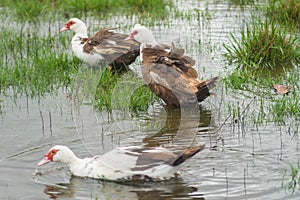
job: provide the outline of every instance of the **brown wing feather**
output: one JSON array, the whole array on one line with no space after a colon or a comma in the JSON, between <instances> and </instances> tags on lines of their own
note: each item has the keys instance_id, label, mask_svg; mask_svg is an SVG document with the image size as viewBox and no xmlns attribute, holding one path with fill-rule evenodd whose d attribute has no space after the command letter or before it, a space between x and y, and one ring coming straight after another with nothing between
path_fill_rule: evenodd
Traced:
<instances>
[{"instance_id":1,"label":"brown wing feather","mask_svg":"<svg viewBox=\"0 0 300 200\"><path fill-rule=\"evenodd\" d=\"M178 155L176 158L169 163L172 166L177 166L184 162L184 161L198 153L200 151L204 149L205 145L203 143L203 145L192 147L189 148L185 150L179 154Z\"/></svg>"},{"instance_id":2,"label":"brown wing feather","mask_svg":"<svg viewBox=\"0 0 300 200\"><path fill-rule=\"evenodd\" d=\"M108 28L99 31L93 36L87 39L83 47L83 50L88 53L99 53L105 58L106 64L110 65L116 69L123 68L128 65L134 62L136 58L139 54L140 43L134 40L125 40L129 35L111 32L117 28Z\"/></svg>"},{"instance_id":3,"label":"brown wing feather","mask_svg":"<svg viewBox=\"0 0 300 200\"><path fill-rule=\"evenodd\" d=\"M194 60L190 57L183 55L184 51L173 46L171 50L172 51L168 52L160 48L147 48L143 49L143 57L142 74L148 86L151 90L153 92L165 101L166 104L171 106L180 107L180 105L186 104L188 101L192 101L196 99L200 102L210 95L209 90L213 87L215 82L218 78L211 79L210 82L202 81L196 79L198 75L197 71L193 68Z\"/></svg>"},{"instance_id":4,"label":"brown wing feather","mask_svg":"<svg viewBox=\"0 0 300 200\"><path fill-rule=\"evenodd\" d=\"M160 149L156 150L156 148L148 147L150 148L143 148L135 150L132 150L139 153L138 157L136 161L136 166L130 169L134 171L137 170L146 170L151 168L155 166L161 165L161 163L165 163L170 165L173 166L177 166L196 154L200 151L204 149L205 145L204 143L203 145L192 147L190 147L181 152L177 154L167 149Z\"/></svg>"}]
</instances>

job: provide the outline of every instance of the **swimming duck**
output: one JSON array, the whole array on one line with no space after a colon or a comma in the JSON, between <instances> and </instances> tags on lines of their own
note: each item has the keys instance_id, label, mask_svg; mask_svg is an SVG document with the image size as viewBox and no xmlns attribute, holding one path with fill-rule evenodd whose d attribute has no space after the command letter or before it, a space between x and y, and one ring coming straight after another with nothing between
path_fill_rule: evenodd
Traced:
<instances>
[{"instance_id":1,"label":"swimming duck","mask_svg":"<svg viewBox=\"0 0 300 200\"><path fill-rule=\"evenodd\" d=\"M205 145L203 143L202 145L188 148L179 153L176 153L166 148L160 147L151 147L133 146L116 148L104 154L105 155L90 157L81 159L76 156L71 149L65 146L59 145L54 146L45 154L43 159L38 164L39 167L50 162L60 162L67 165L73 175L81 177L88 177L98 179L115 181L130 180L149 180L154 181L167 180L173 177L175 172L177 171L180 165L203 149Z\"/></svg>"}]
</instances>

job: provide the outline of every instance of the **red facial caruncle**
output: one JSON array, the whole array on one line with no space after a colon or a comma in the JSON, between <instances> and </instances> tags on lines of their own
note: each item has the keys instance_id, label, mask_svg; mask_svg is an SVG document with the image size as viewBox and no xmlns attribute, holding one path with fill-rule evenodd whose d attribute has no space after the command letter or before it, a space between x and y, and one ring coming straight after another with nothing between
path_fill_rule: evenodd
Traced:
<instances>
[{"instance_id":1,"label":"red facial caruncle","mask_svg":"<svg viewBox=\"0 0 300 200\"><path fill-rule=\"evenodd\" d=\"M60 29L60 32L66 31L71 29L69 28L74 24L76 23L72 20L69 21L65 24L63 28Z\"/></svg>"},{"instance_id":2,"label":"red facial caruncle","mask_svg":"<svg viewBox=\"0 0 300 200\"><path fill-rule=\"evenodd\" d=\"M39 166L43 165L49 162L52 162L53 160L53 158L59 150L55 149L51 149L48 153L44 155L44 159L39 162L38 165Z\"/></svg>"}]
</instances>

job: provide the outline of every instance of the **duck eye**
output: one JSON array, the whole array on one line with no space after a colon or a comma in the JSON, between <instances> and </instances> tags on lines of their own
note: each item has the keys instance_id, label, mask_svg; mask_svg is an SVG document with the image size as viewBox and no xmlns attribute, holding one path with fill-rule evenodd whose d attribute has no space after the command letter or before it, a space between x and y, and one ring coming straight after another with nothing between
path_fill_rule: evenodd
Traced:
<instances>
[{"instance_id":1,"label":"duck eye","mask_svg":"<svg viewBox=\"0 0 300 200\"><path fill-rule=\"evenodd\" d=\"M56 151L54 150L51 151L52 154L56 154Z\"/></svg>"}]
</instances>

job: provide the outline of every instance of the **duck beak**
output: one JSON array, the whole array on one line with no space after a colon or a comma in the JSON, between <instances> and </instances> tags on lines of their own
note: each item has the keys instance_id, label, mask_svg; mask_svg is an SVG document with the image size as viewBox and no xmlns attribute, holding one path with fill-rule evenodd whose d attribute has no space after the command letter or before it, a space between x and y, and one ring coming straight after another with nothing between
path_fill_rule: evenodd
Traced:
<instances>
[{"instance_id":1,"label":"duck beak","mask_svg":"<svg viewBox=\"0 0 300 200\"><path fill-rule=\"evenodd\" d=\"M69 27L66 23L66 25L63 26L65 27L62 27L59 31L59 32L63 32L71 29Z\"/></svg>"},{"instance_id":2,"label":"duck beak","mask_svg":"<svg viewBox=\"0 0 300 200\"><path fill-rule=\"evenodd\" d=\"M51 161L46 155L37 165L40 166L44 165Z\"/></svg>"},{"instance_id":3,"label":"duck beak","mask_svg":"<svg viewBox=\"0 0 300 200\"><path fill-rule=\"evenodd\" d=\"M135 33L134 32L130 33L130 35L124 40L133 40L135 35Z\"/></svg>"}]
</instances>

